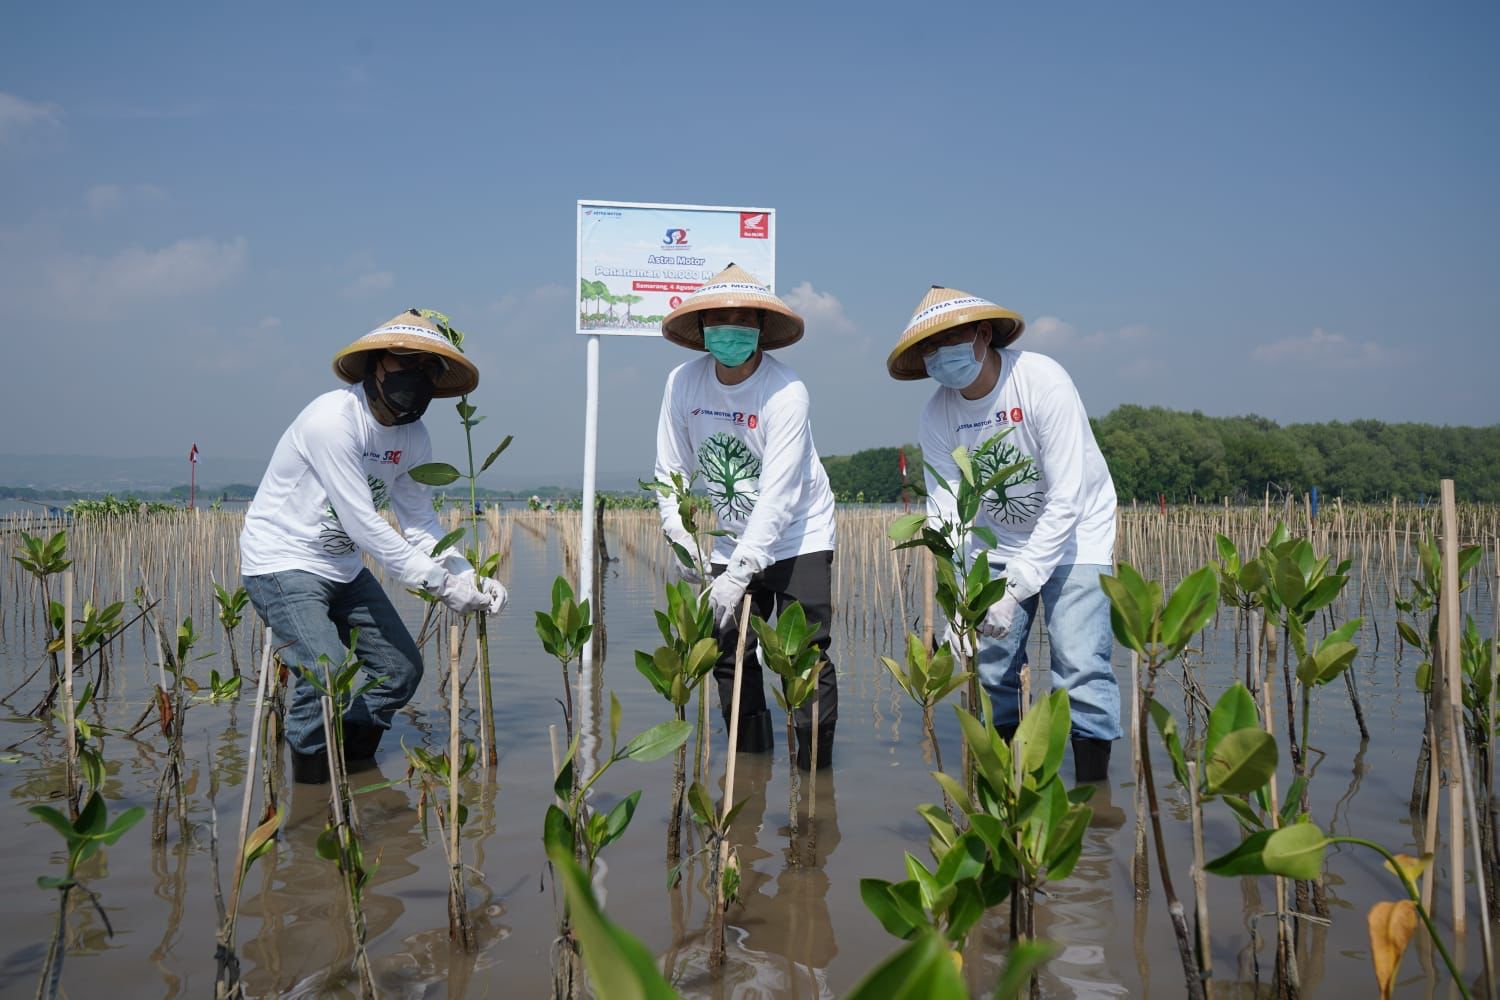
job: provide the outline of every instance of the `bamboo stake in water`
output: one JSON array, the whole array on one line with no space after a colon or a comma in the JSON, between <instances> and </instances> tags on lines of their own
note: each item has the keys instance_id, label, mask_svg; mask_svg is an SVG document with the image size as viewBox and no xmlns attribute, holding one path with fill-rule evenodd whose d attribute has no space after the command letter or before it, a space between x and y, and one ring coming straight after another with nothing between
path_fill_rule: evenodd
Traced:
<instances>
[{"instance_id":1,"label":"bamboo stake in water","mask_svg":"<svg viewBox=\"0 0 1500 1000\"><path fill-rule=\"evenodd\" d=\"M1455 505L1455 485L1453 479L1443 479L1440 484L1443 526L1442 558L1443 576L1441 583L1440 611L1443 617L1443 663L1433 665L1446 673L1447 717L1448 740L1446 754L1450 776L1457 770L1458 755L1457 744L1463 737L1462 728L1453 724L1462 709L1461 631L1459 611L1458 550L1457 536L1458 526ZM1453 928L1457 939L1463 939L1466 929L1464 870L1463 790L1459 781L1451 780L1449 786L1450 844L1450 868Z\"/></svg>"},{"instance_id":2,"label":"bamboo stake in water","mask_svg":"<svg viewBox=\"0 0 1500 1000\"><path fill-rule=\"evenodd\" d=\"M727 819L733 803L744 657L751 606L751 595L747 592L742 599L732 687L731 706L724 795L721 808L721 821ZM723 891L724 869L728 862L729 854L728 830L724 829L719 845L714 890L713 934L711 944L710 967L717 970L724 958L724 913L726 906Z\"/></svg>"},{"instance_id":3,"label":"bamboo stake in water","mask_svg":"<svg viewBox=\"0 0 1500 1000\"><path fill-rule=\"evenodd\" d=\"M1286 901L1286 880L1278 875L1275 880L1277 935L1277 971L1284 977L1287 990L1292 996L1300 995L1300 978L1294 941L1292 937ZM1265 660L1267 667L1261 683L1263 726L1265 732L1274 736L1274 708L1273 687L1269 675L1274 658L1274 650L1270 644L1275 627L1268 621L1263 623L1262 638L1267 641L1268 655ZM1273 771L1268 780L1268 786L1271 824L1274 829L1280 829L1280 808L1277 776ZM1261 675L1260 641L1252 646L1257 675Z\"/></svg>"},{"instance_id":4,"label":"bamboo stake in water","mask_svg":"<svg viewBox=\"0 0 1500 1000\"><path fill-rule=\"evenodd\" d=\"M66 732L67 758L66 770L67 796L70 811L75 812L80 795L78 785L78 753L74 715L75 706L73 687L73 628L72 613L74 578L72 571L68 571L64 573L63 658L64 724Z\"/></svg>"},{"instance_id":5,"label":"bamboo stake in water","mask_svg":"<svg viewBox=\"0 0 1500 1000\"><path fill-rule=\"evenodd\" d=\"M1458 776L1466 804L1474 858L1479 886L1478 899L1480 910L1480 924L1483 972L1485 987L1484 995L1496 997L1488 900L1485 883L1486 875L1478 825L1478 813L1473 792L1474 781L1466 746L1460 738L1456 742L1460 764ZM1453 712L1453 726L1456 732L1462 733L1461 708L1455 708ZM1455 877L1456 891L1462 892L1463 881L1461 875Z\"/></svg>"},{"instance_id":6,"label":"bamboo stake in water","mask_svg":"<svg viewBox=\"0 0 1500 1000\"><path fill-rule=\"evenodd\" d=\"M1142 722L1142 709L1139 685L1139 654L1133 651L1130 655L1131 673L1131 696L1132 712L1130 722L1132 765L1134 788L1134 807L1136 822L1134 856L1132 870L1136 900L1144 900L1149 896L1150 890L1145 791L1142 769L1140 729Z\"/></svg>"},{"instance_id":7,"label":"bamboo stake in water","mask_svg":"<svg viewBox=\"0 0 1500 1000\"><path fill-rule=\"evenodd\" d=\"M247 756L248 760L240 820L240 828L236 858L236 876L231 895L229 911L229 926L233 928L238 907L241 880L239 876L244 871L244 858L261 749L260 742L264 701L270 683L273 636L271 628L265 628L265 641L257 687L252 727ZM233 946L232 937L228 945Z\"/></svg>"},{"instance_id":8,"label":"bamboo stake in water","mask_svg":"<svg viewBox=\"0 0 1500 1000\"><path fill-rule=\"evenodd\" d=\"M1211 999L1214 994L1209 910L1206 886L1204 839L1201 806L1198 785L1198 762L1190 760L1186 763L1189 790L1194 862L1191 873L1195 892L1199 955L1199 961L1205 996Z\"/></svg>"}]
</instances>

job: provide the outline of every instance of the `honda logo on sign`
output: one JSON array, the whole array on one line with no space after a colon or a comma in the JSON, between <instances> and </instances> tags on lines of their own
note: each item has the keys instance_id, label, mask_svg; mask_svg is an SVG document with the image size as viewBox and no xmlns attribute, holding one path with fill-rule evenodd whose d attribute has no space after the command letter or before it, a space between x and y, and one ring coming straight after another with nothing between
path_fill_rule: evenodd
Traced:
<instances>
[{"instance_id":1,"label":"honda logo on sign","mask_svg":"<svg viewBox=\"0 0 1500 1000\"><path fill-rule=\"evenodd\" d=\"M756 213L740 212L740 237L747 239L769 239L768 217L767 213Z\"/></svg>"}]
</instances>

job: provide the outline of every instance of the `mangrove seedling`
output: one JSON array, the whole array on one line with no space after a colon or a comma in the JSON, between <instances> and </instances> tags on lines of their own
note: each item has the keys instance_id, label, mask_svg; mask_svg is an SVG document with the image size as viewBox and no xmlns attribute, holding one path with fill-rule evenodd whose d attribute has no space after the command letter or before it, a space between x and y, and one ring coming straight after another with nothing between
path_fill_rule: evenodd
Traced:
<instances>
[{"instance_id":1,"label":"mangrove seedling","mask_svg":"<svg viewBox=\"0 0 1500 1000\"><path fill-rule=\"evenodd\" d=\"M409 470L408 475L417 482L432 486L447 486L463 476L469 483L469 502L465 515L472 525L472 544L466 554L478 577L492 578L500 556L484 557L480 541L477 478L493 464L512 442L513 436L508 434L475 470L473 429L486 418L480 415L466 393L461 396L455 407L464 429L466 445L466 472L461 472L451 464L438 462L427 463ZM487 612L481 611L475 614L476 637L479 651L479 673L483 745L487 748L487 766L498 764L495 735L494 716L487 629ZM465 334L452 325L447 315L434 310L422 309L420 313L434 324L455 349L462 351Z\"/></svg>"},{"instance_id":2,"label":"mangrove seedling","mask_svg":"<svg viewBox=\"0 0 1500 1000\"><path fill-rule=\"evenodd\" d=\"M617 743L622 712L618 699L611 692L609 713L610 749L608 757L582 781L577 779L575 768L579 742L575 735L566 756L553 784L557 801L547 807L542 838L549 855L560 853L578 860L592 882L600 851L623 835L632 818L642 791L635 790L602 814L590 808L589 791L614 764L627 759L643 762L661 759L681 746L691 734L691 724L681 720L665 721L637 735L622 747ZM559 935L555 945L555 966L554 997L581 996L582 984L579 965L579 943L573 932L570 913L565 908L559 920Z\"/></svg>"},{"instance_id":3,"label":"mangrove seedling","mask_svg":"<svg viewBox=\"0 0 1500 1000\"><path fill-rule=\"evenodd\" d=\"M336 667L325 653L318 657L318 671L303 667L300 674L321 696L326 748L329 765L331 820L317 839L316 849L319 856L336 863L343 878L355 946L355 963L362 997L373 997L375 993L373 975L366 950L367 924L363 906L363 894L379 863L366 863L358 819L348 782L343 753L343 713L358 696L378 682L379 678L368 678L363 685L355 687L361 664L356 655L358 630L351 628L349 642L341 662Z\"/></svg>"},{"instance_id":4,"label":"mangrove seedling","mask_svg":"<svg viewBox=\"0 0 1500 1000\"><path fill-rule=\"evenodd\" d=\"M1206 566L1187 576L1164 602L1161 584L1147 581L1128 563L1120 562L1117 576L1101 575L1101 584L1111 604L1111 623L1116 639L1139 655L1145 666L1145 681L1140 690L1139 716L1145 718L1143 707L1152 704L1158 673L1163 665L1180 656L1195 633L1205 626L1215 613L1219 591L1218 581L1212 569ZM1201 973L1182 905L1174 891L1161 824L1150 754L1149 728L1140 726L1138 749L1160 876L1184 972L1188 994L1192 1000L1202 1000L1205 994Z\"/></svg>"},{"instance_id":5,"label":"mangrove seedling","mask_svg":"<svg viewBox=\"0 0 1500 1000\"><path fill-rule=\"evenodd\" d=\"M24 554L12 556L13 560L29 572L38 582L42 593L42 606L48 631L45 637L50 654L52 687L47 698L34 714L43 717L49 709L60 680L60 666L56 651L50 651L55 638L52 627L51 614L52 603L49 578L61 573L73 563L66 558L67 538L65 530L60 530L45 540L21 531Z\"/></svg>"},{"instance_id":6,"label":"mangrove seedling","mask_svg":"<svg viewBox=\"0 0 1500 1000\"><path fill-rule=\"evenodd\" d=\"M67 853L66 869L63 876L41 876L36 881L40 888L57 890L59 894L58 916L36 995L51 1000L58 994L66 948L65 942L66 920L69 895L75 887L89 898L110 936L113 932L106 912L99 902L97 895L82 882L78 875L79 866L103 847L114 844L145 815L141 807L132 807L117 816L112 824L109 820L107 804L98 791L94 791L76 820L72 821L56 809L43 805L32 806L28 810L53 829L64 839Z\"/></svg>"},{"instance_id":7,"label":"mangrove seedling","mask_svg":"<svg viewBox=\"0 0 1500 1000\"><path fill-rule=\"evenodd\" d=\"M734 820L748 800L742 800L723 810L715 809L710 795L701 782L695 781L687 793L687 802L693 819L703 832L703 846L669 873L669 885L675 884L680 874L680 869L699 854L707 855L709 866L708 882L714 894L713 911L710 922L710 967L715 968L722 964L726 949L724 918L728 907L738 900L741 876L737 851L728 845L729 832Z\"/></svg>"},{"instance_id":8,"label":"mangrove seedling","mask_svg":"<svg viewBox=\"0 0 1500 1000\"><path fill-rule=\"evenodd\" d=\"M819 703L816 699L820 671L826 663L820 649L812 642L818 627L807 622L805 612L799 602L792 602L779 612L774 627L753 614L750 623L757 636L759 649L766 666L781 678L781 687L772 691L786 718L786 741L789 781L789 817L792 860L796 862L800 785L797 766L794 722L795 712L812 697L813 701L809 773L816 782L817 760L812 758L819 746Z\"/></svg>"},{"instance_id":9,"label":"mangrove seedling","mask_svg":"<svg viewBox=\"0 0 1500 1000\"><path fill-rule=\"evenodd\" d=\"M213 587L217 604L217 617L225 632L234 677L239 678L241 671L234 636L234 631L242 621L244 610L250 598L247 591L242 585L231 593L215 582Z\"/></svg>"},{"instance_id":10,"label":"mangrove seedling","mask_svg":"<svg viewBox=\"0 0 1500 1000\"><path fill-rule=\"evenodd\" d=\"M593 632L589 601L576 602L572 588L564 576L558 576L553 584L551 613L536 611L536 631L545 650L560 662L564 689L564 700L558 700L563 709L567 739L571 743L574 737L572 692L569 665L575 660L581 661L582 654Z\"/></svg>"},{"instance_id":11,"label":"mangrove seedling","mask_svg":"<svg viewBox=\"0 0 1500 1000\"><path fill-rule=\"evenodd\" d=\"M900 686L922 709L924 732L932 749L937 770L943 770L940 748L934 727L933 708L970 679L970 673L957 671L955 658L949 644L941 644L936 651L930 652L915 633L908 633L906 640L906 661L904 666L887 657L879 657Z\"/></svg>"},{"instance_id":12,"label":"mangrove seedling","mask_svg":"<svg viewBox=\"0 0 1500 1000\"><path fill-rule=\"evenodd\" d=\"M689 582L666 584L667 611L654 613L664 644L650 654L637 650L634 659L637 669L672 706L676 720L686 722L686 712L694 693L711 672L718 656L718 645L713 633L712 612L705 593L697 593ZM683 797L685 788L687 743L678 747L674 757L674 776L667 837L667 864L675 866L681 857L681 828ZM705 735L700 721L696 728L700 744ZM542 615L538 612L538 629L540 633Z\"/></svg>"}]
</instances>

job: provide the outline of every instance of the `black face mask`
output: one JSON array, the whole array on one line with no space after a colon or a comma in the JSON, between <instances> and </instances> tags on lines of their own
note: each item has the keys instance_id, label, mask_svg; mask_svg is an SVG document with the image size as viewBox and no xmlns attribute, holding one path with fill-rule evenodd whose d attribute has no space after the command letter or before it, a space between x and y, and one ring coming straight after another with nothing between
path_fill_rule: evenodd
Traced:
<instances>
[{"instance_id":1,"label":"black face mask","mask_svg":"<svg viewBox=\"0 0 1500 1000\"><path fill-rule=\"evenodd\" d=\"M395 425L404 425L420 419L433 399L434 387L426 374L419 370L385 372L383 380L377 381L375 365L370 365L363 382L368 399L379 399L392 414Z\"/></svg>"}]
</instances>

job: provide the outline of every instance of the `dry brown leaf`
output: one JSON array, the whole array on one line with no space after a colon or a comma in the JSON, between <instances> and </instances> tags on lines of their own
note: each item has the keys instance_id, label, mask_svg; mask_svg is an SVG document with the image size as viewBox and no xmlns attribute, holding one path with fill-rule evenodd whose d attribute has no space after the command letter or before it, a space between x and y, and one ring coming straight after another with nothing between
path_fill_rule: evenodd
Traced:
<instances>
[{"instance_id":1,"label":"dry brown leaf","mask_svg":"<svg viewBox=\"0 0 1500 1000\"><path fill-rule=\"evenodd\" d=\"M1418 857L1406 854L1394 854L1395 859L1401 870L1411 882L1415 883L1432 863L1434 856L1432 852L1427 852ZM1395 867L1388 861L1384 863L1384 868L1394 874L1398 873Z\"/></svg>"},{"instance_id":2,"label":"dry brown leaf","mask_svg":"<svg viewBox=\"0 0 1500 1000\"><path fill-rule=\"evenodd\" d=\"M1372 907L1367 917L1371 947L1371 957L1380 990L1381 1000L1389 1000L1401 959L1416 929L1418 917L1414 903L1410 899L1396 902L1379 902Z\"/></svg>"}]
</instances>

